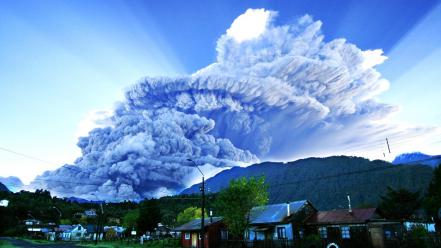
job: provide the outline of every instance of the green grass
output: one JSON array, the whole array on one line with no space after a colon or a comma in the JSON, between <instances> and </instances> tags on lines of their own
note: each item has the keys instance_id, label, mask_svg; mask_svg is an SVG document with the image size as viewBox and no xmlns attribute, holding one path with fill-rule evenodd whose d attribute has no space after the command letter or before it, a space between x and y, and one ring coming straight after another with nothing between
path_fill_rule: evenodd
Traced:
<instances>
[{"instance_id":1,"label":"green grass","mask_svg":"<svg viewBox=\"0 0 441 248\"><path fill-rule=\"evenodd\" d=\"M54 244L54 241L43 240L37 239L20 238L19 238L18 239L29 242L33 244Z\"/></svg>"},{"instance_id":2,"label":"green grass","mask_svg":"<svg viewBox=\"0 0 441 248\"><path fill-rule=\"evenodd\" d=\"M128 244L127 241L125 241L121 243L121 241L112 241L114 242L106 241L100 241L99 240L98 245L95 246L94 242L92 242L85 244L80 244L80 247L85 247L106 248L156 248L160 248L164 247L162 241L145 241L143 245L139 244L139 241L136 241L136 243L133 241ZM179 247L177 242L176 241L175 247Z\"/></svg>"},{"instance_id":3,"label":"green grass","mask_svg":"<svg viewBox=\"0 0 441 248\"><path fill-rule=\"evenodd\" d=\"M13 245L10 243L10 242L2 240L0 240L0 247L5 248L13 248L18 247Z\"/></svg>"},{"instance_id":4,"label":"green grass","mask_svg":"<svg viewBox=\"0 0 441 248\"><path fill-rule=\"evenodd\" d=\"M112 242L103 241L105 242L98 242L98 245L95 245L93 242L88 244L81 244L80 247L86 247L105 248L123 248L121 247L134 248L149 247L151 246L143 246L138 243L139 244L134 244L133 242L129 244L126 243L128 242L124 242L122 243L118 241ZM162 246L157 246L158 248ZM153 248L153 245L152 247Z\"/></svg>"}]
</instances>

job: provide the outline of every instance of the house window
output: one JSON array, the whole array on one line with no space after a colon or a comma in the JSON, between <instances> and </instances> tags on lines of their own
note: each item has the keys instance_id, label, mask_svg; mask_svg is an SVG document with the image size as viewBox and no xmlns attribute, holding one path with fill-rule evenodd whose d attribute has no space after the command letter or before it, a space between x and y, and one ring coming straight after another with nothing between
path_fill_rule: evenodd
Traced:
<instances>
[{"instance_id":1,"label":"house window","mask_svg":"<svg viewBox=\"0 0 441 248\"><path fill-rule=\"evenodd\" d=\"M285 227L277 227L277 233L278 239L286 239L286 231Z\"/></svg>"},{"instance_id":2,"label":"house window","mask_svg":"<svg viewBox=\"0 0 441 248\"><path fill-rule=\"evenodd\" d=\"M190 233L187 233L186 231L185 236L185 240L189 240L190 238Z\"/></svg>"},{"instance_id":3,"label":"house window","mask_svg":"<svg viewBox=\"0 0 441 248\"><path fill-rule=\"evenodd\" d=\"M228 231L226 230L221 230L221 240L228 240Z\"/></svg>"},{"instance_id":4,"label":"house window","mask_svg":"<svg viewBox=\"0 0 441 248\"><path fill-rule=\"evenodd\" d=\"M350 230L349 226L344 226L342 227L341 228L341 233L342 239L350 239Z\"/></svg>"},{"instance_id":5,"label":"house window","mask_svg":"<svg viewBox=\"0 0 441 248\"><path fill-rule=\"evenodd\" d=\"M327 239L328 235L327 234L327 228L325 227L319 227L319 234L322 239Z\"/></svg>"},{"instance_id":6,"label":"house window","mask_svg":"<svg viewBox=\"0 0 441 248\"><path fill-rule=\"evenodd\" d=\"M301 238L301 240L304 236L304 231L305 230L301 229L299 231L299 238Z\"/></svg>"},{"instance_id":7,"label":"house window","mask_svg":"<svg viewBox=\"0 0 441 248\"><path fill-rule=\"evenodd\" d=\"M384 233L384 237L387 239L392 239L392 232L389 230L385 230Z\"/></svg>"}]
</instances>

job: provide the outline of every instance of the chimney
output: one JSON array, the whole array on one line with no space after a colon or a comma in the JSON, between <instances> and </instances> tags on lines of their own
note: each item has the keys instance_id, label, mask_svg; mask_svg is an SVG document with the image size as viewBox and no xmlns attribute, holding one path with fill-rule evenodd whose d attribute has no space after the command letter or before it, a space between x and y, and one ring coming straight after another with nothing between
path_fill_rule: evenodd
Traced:
<instances>
[{"instance_id":1,"label":"chimney","mask_svg":"<svg viewBox=\"0 0 441 248\"><path fill-rule=\"evenodd\" d=\"M287 204L287 218L290 214L290 206L288 201Z\"/></svg>"},{"instance_id":2,"label":"chimney","mask_svg":"<svg viewBox=\"0 0 441 248\"><path fill-rule=\"evenodd\" d=\"M347 193L348 205L348 210L351 215L352 213L351 202L350 195L351 194Z\"/></svg>"}]
</instances>

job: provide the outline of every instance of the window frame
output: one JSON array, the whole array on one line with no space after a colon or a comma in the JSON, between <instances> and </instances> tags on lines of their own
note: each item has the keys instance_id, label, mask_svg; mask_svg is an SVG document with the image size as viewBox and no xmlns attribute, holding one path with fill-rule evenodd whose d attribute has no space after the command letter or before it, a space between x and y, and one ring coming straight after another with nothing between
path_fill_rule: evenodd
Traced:
<instances>
[{"instance_id":1,"label":"window frame","mask_svg":"<svg viewBox=\"0 0 441 248\"><path fill-rule=\"evenodd\" d=\"M229 236L228 230L224 229L222 229L220 230L221 234L220 237L221 235L221 240L228 240L228 234Z\"/></svg>"},{"instance_id":2,"label":"window frame","mask_svg":"<svg viewBox=\"0 0 441 248\"><path fill-rule=\"evenodd\" d=\"M191 236L192 235L188 232L185 232L184 235L184 239L186 240L190 240Z\"/></svg>"},{"instance_id":3,"label":"window frame","mask_svg":"<svg viewBox=\"0 0 441 248\"><path fill-rule=\"evenodd\" d=\"M321 227L319 227L318 230L320 238L325 239L329 238L328 237L327 227L323 226Z\"/></svg>"},{"instance_id":4,"label":"window frame","mask_svg":"<svg viewBox=\"0 0 441 248\"><path fill-rule=\"evenodd\" d=\"M286 227L277 227L277 238L280 239L285 239L287 238L286 231ZM283 235L280 235L281 234Z\"/></svg>"},{"instance_id":5,"label":"window frame","mask_svg":"<svg viewBox=\"0 0 441 248\"><path fill-rule=\"evenodd\" d=\"M341 238L344 239L350 239L351 237L350 231L350 227L348 226L341 226L340 230L341 234Z\"/></svg>"}]
</instances>

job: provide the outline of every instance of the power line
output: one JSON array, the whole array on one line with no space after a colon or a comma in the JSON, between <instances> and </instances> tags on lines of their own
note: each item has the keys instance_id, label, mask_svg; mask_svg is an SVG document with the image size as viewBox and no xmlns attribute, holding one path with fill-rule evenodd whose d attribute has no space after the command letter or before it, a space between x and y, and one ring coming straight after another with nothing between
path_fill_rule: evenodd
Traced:
<instances>
[{"instance_id":1,"label":"power line","mask_svg":"<svg viewBox=\"0 0 441 248\"><path fill-rule=\"evenodd\" d=\"M376 168L369 170L356 171L343 173L315 178L300 180L293 182L286 183L274 185L269 186L271 187L284 185L291 184L296 184L305 182L309 181L313 181L342 176L345 176L360 173L366 173L372 171L387 169L400 168L397 166L389 167L382 167ZM110 185L106 185L95 183L73 182L57 180L36 178L35 181L42 181L63 183L67 184L90 185L98 186L103 187L114 187ZM0 151L1 150L21 156L30 159L50 164L56 164L51 162L29 155L9 149L8 148L0 147ZM103 179L108 180L109 178L101 176L88 172L78 169L74 168L70 165L65 165L60 168L63 168L77 172L86 174ZM420 162L432 160L441 158L441 154L436 156L433 156L429 158L407 162L402 164L412 164ZM415 137L423 135L422 133L417 135L409 136L411 137ZM389 137L394 137L393 135ZM407 138L403 140L410 139ZM399 144L399 142L394 144ZM400 136L403 137L404 135ZM394 136L397 137L397 135Z\"/></svg>"},{"instance_id":2,"label":"power line","mask_svg":"<svg viewBox=\"0 0 441 248\"><path fill-rule=\"evenodd\" d=\"M58 163L51 162L47 160L41 159L37 157L23 153L15 151L14 150L2 147L0 147L0 151L1 150L17 155L33 160L41 162L52 165L56 165ZM68 165L66 164L59 168L64 168L70 170L81 173L83 173L96 177L108 180L108 178L106 177L101 176L88 172L78 169L73 168L72 165Z\"/></svg>"},{"instance_id":3,"label":"power line","mask_svg":"<svg viewBox=\"0 0 441 248\"><path fill-rule=\"evenodd\" d=\"M50 164L57 164L46 160L45 160L29 155L19 152L9 149L2 147L0 147L0 151L1 150L18 155L29 159L34 160L45 163Z\"/></svg>"}]
</instances>

